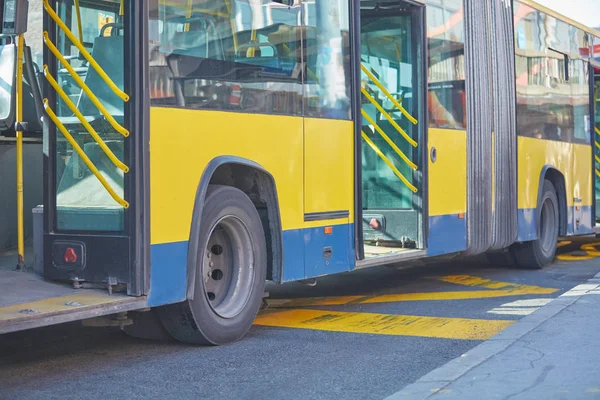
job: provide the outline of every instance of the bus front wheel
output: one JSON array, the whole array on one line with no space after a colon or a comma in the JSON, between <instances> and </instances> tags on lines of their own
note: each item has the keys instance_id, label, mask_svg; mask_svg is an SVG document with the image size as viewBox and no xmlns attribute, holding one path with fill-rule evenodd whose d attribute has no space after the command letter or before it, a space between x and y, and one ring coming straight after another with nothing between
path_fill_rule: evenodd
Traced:
<instances>
[{"instance_id":1,"label":"bus front wheel","mask_svg":"<svg viewBox=\"0 0 600 400\"><path fill-rule=\"evenodd\" d=\"M196 266L196 276L193 299L176 304L165 306L160 309L161 319L165 327L174 338L183 342L195 344L218 345L236 341L243 337L251 326L258 312L264 292L267 265L265 233L257 210L252 202L245 193L236 188L227 186L211 185L208 189L202 212L200 232L198 236L198 250Z\"/></svg>"},{"instance_id":2,"label":"bus front wheel","mask_svg":"<svg viewBox=\"0 0 600 400\"><path fill-rule=\"evenodd\" d=\"M559 231L559 203L556 191L554 186L549 180L544 180L542 196L537 208L537 239L533 241L515 244L513 250L514 256L519 267L529 269L538 269L550 264L554 260Z\"/></svg>"}]
</instances>

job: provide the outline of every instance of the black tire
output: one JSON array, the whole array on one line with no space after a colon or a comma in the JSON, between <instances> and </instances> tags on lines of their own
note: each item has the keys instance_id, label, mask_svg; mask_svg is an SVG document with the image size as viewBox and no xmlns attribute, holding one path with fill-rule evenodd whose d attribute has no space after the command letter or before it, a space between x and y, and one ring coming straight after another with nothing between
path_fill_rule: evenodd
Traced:
<instances>
[{"instance_id":1,"label":"black tire","mask_svg":"<svg viewBox=\"0 0 600 400\"><path fill-rule=\"evenodd\" d=\"M129 336L140 339L149 340L168 341L173 339L162 324L157 314L155 309L143 312L129 312L127 317L133 320L133 324L124 326L121 330Z\"/></svg>"},{"instance_id":2,"label":"black tire","mask_svg":"<svg viewBox=\"0 0 600 400\"><path fill-rule=\"evenodd\" d=\"M167 331L176 339L185 343L209 345L220 345L236 341L242 338L250 328L259 310L264 292L267 265L265 233L257 210L246 194L236 188L225 186L211 185L207 192L202 213L198 245L194 298L181 303L159 307L159 315ZM237 290L229 290L234 286Z\"/></svg>"},{"instance_id":3,"label":"black tire","mask_svg":"<svg viewBox=\"0 0 600 400\"><path fill-rule=\"evenodd\" d=\"M552 263L555 257L559 230L559 204L557 194L554 186L549 180L544 180L540 202L537 208L537 230L538 232L537 239L533 241L515 244L512 249L514 255L518 266L525 269L539 269Z\"/></svg>"}]
</instances>

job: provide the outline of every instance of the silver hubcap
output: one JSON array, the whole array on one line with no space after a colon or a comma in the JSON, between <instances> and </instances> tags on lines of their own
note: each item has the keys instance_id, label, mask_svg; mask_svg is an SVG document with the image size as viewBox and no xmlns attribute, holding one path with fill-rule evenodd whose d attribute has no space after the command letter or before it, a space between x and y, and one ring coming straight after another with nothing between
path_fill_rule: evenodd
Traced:
<instances>
[{"instance_id":1,"label":"silver hubcap","mask_svg":"<svg viewBox=\"0 0 600 400\"><path fill-rule=\"evenodd\" d=\"M254 282L254 256L251 236L247 227L240 219L234 216L224 216L212 228L202 260L202 276L205 295L213 311L223 318L232 318L238 315L244 308L249 300Z\"/></svg>"}]
</instances>

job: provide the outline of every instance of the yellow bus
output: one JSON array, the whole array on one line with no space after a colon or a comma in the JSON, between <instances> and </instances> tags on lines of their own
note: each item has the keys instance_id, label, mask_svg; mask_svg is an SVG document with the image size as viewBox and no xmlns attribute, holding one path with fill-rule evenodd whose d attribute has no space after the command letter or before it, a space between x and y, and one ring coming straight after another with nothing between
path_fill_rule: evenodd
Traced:
<instances>
[{"instance_id":1,"label":"yellow bus","mask_svg":"<svg viewBox=\"0 0 600 400\"><path fill-rule=\"evenodd\" d=\"M314 281L319 277L377 265L481 254L526 268L540 268L552 262L558 237L595 234L599 137L598 107L600 34L529 1L380 0L44 0L43 67L45 187L42 259L44 284L76 291L79 306L56 306L49 315L41 298L40 312L15 316L0 309L0 330L6 331L88 317L122 312L146 333L158 325L173 337L187 343L222 344L244 337L260 307L266 282ZM142 334L128 325L130 335Z\"/></svg>"}]
</instances>

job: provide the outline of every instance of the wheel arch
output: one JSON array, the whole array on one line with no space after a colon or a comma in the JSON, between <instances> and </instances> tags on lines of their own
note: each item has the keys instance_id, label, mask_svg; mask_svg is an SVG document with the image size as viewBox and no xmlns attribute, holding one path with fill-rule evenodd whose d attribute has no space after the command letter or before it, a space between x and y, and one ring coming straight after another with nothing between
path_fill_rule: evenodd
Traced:
<instances>
[{"instance_id":1,"label":"wheel arch","mask_svg":"<svg viewBox=\"0 0 600 400\"><path fill-rule=\"evenodd\" d=\"M568 215L565 178L563 173L555 167L551 165L545 165L542 170L538 186L538 190L537 207L539 207L543 193L543 184L546 179L552 183L556 191L559 203L559 236L567 236ZM537 218L536 223L537 225Z\"/></svg>"},{"instance_id":2,"label":"wheel arch","mask_svg":"<svg viewBox=\"0 0 600 400\"><path fill-rule=\"evenodd\" d=\"M251 160L234 156L220 156L211 160L204 169L196 193L191 224L187 262L187 269L186 298L191 300L194 296L195 279L198 249L198 242L205 197L210 184L216 184L235 187L244 192L253 202L259 213L266 236L267 246L267 278L276 282L280 282L283 274L283 244L280 211L275 180L267 170L259 164Z\"/></svg>"}]
</instances>

